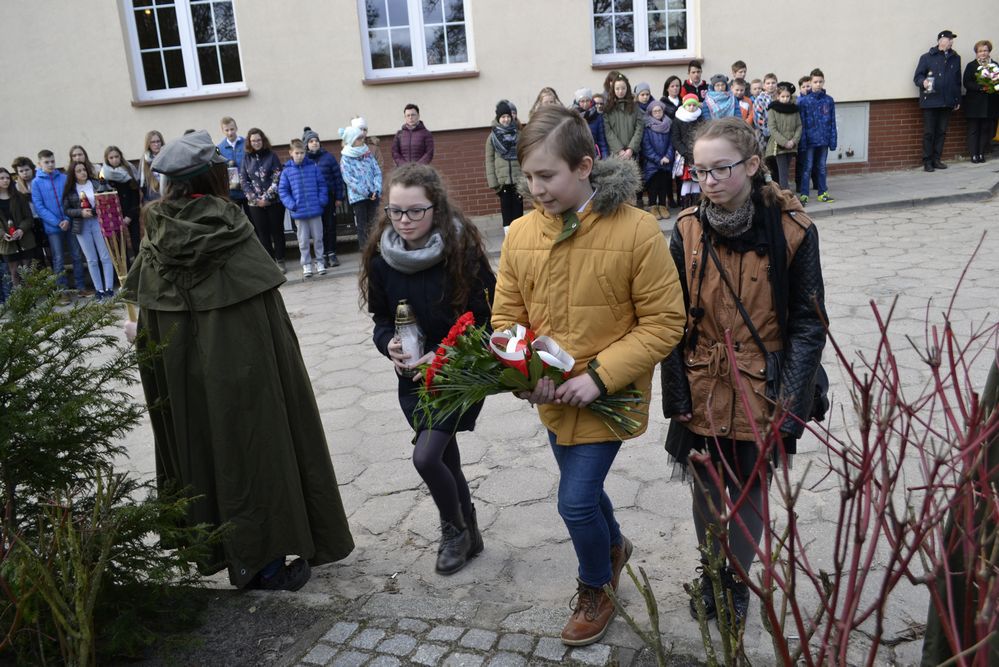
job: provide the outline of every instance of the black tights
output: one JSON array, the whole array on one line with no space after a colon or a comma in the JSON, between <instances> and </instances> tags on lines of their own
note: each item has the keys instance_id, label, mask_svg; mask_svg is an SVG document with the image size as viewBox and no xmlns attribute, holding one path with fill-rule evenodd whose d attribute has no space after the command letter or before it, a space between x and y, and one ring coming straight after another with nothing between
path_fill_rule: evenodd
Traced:
<instances>
[{"instance_id":1,"label":"black tights","mask_svg":"<svg viewBox=\"0 0 999 667\"><path fill-rule=\"evenodd\" d=\"M763 534L763 522L761 514L763 486L758 475L749 482L745 481L752 471L758 456L758 450L755 443L739 441L721 441L723 455L738 476L735 480L721 468L728 495L734 500L738 497L744 484L751 483L751 488L744 503L737 512L738 516L748 529L753 539L749 539L737 520L731 520L728 525L728 544L747 575L756 554L756 548ZM691 461L696 476L692 487L694 524L699 545L703 547L709 542L708 528L713 522L710 508L714 507L716 512L725 512L720 492L711 480L705 467ZM717 539L711 538L711 548L716 555L722 551ZM708 438L707 446L713 448L717 446Z\"/></svg>"},{"instance_id":2,"label":"black tights","mask_svg":"<svg viewBox=\"0 0 999 667\"><path fill-rule=\"evenodd\" d=\"M472 505L469 487L461 469L460 453L456 439L451 433L425 429L418 434L413 453L413 464L428 487L442 518L460 528L465 526L465 517L471 514Z\"/></svg>"}]
</instances>

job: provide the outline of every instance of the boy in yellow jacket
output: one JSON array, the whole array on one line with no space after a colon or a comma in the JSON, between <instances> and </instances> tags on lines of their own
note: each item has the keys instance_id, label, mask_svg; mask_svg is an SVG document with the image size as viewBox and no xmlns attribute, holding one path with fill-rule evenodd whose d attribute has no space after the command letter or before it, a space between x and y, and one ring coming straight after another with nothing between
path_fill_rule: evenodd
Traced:
<instances>
[{"instance_id":1,"label":"boy in yellow jacket","mask_svg":"<svg viewBox=\"0 0 999 667\"><path fill-rule=\"evenodd\" d=\"M628 205L641 180L632 160L595 161L594 143L587 124L577 113L554 105L538 110L520 136L517 155L536 209L514 222L503 244L491 324L497 331L521 323L540 335L550 336L576 360L571 377L557 388L547 379L522 397L538 405L560 473L558 509L568 529L578 560L578 591L573 613L560 636L566 645L586 645L600 640L614 615L614 605L602 590L608 582L615 588L633 545L622 535L603 484L622 441L587 405L598 397L634 387L643 393L642 412L647 413L653 370L681 339L685 317L681 287L663 235L652 215ZM640 429L627 437L639 436L648 427L646 416Z\"/></svg>"}]
</instances>

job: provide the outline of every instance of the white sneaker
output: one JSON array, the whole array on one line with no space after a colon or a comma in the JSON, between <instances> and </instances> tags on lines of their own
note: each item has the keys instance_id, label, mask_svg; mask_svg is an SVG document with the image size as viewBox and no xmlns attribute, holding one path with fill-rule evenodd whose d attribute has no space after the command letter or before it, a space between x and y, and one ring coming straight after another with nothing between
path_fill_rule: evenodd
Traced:
<instances>
[{"instance_id":1,"label":"white sneaker","mask_svg":"<svg viewBox=\"0 0 999 667\"><path fill-rule=\"evenodd\" d=\"M317 271L319 275L325 275L327 271L326 266L324 261L320 259L316 263Z\"/></svg>"},{"instance_id":2,"label":"white sneaker","mask_svg":"<svg viewBox=\"0 0 999 667\"><path fill-rule=\"evenodd\" d=\"M309 264L303 265L302 269L303 273L303 279L312 277L313 273L312 267L311 263Z\"/></svg>"}]
</instances>

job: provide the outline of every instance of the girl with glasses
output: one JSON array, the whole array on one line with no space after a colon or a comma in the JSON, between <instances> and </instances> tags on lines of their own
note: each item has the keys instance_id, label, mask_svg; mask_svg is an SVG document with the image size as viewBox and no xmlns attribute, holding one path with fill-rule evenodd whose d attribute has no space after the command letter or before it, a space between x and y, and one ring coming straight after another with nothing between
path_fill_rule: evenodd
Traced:
<instances>
[{"instance_id":1,"label":"girl with glasses","mask_svg":"<svg viewBox=\"0 0 999 667\"><path fill-rule=\"evenodd\" d=\"M745 583L763 531L760 509L765 490L762 480L770 461L754 472L760 453L753 430L768 434L776 400L782 403L787 416L779 424L780 439L773 449L778 460L791 455L810 413L814 382L825 341L824 290L819 255L818 232L793 194L770 182L754 130L740 118L730 117L709 122L696 138L690 172L702 186L701 205L680 215L669 246L679 272L688 316L683 340L661 365L664 415L671 420L665 446L675 464L673 477L692 478L693 520L701 554L701 596L708 619L718 613L706 553L723 553L715 535L722 535L734 557L719 574L738 621L743 622L748 611L749 591ZM716 467L733 502L745 488L747 499L725 528L713 526L712 508L725 508L720 492L709 479L708 465ZM768 399L768 357L779 360L773 399ZM747 390L744 396L736 389L735 365ZM735 358L726 344L726 332L731 332ZM695 619L697 606L692 598L690 608Z\"/></svg>"},{"instance_id":2,"label":"girl with glasses","mask_svg":"<svg viewBox=\"0 0 999 667\"><path fill-rule=\"evenodd\" d=\"M460 416L426 423L416 410L418 389L423 379L421 366L428 363L458 317L471 310L477 324L488 322L495 280L478 229L451 202L438 173L430 166L411 163L394 170L388 187L385 211L363 250L359 279L360 299L374 319L373 340L378 350L391 360L398 377L399 404L414 433L413 464L428 487L440 514L442 533L435 570L444 576L456 572L484 548L468 484L462 470L456 432L473 430L482 402ZM411 358L404 353L394 327L395 309L402 299L409 304L425 337L420 358Z\"/></svg>"}]
</instances>

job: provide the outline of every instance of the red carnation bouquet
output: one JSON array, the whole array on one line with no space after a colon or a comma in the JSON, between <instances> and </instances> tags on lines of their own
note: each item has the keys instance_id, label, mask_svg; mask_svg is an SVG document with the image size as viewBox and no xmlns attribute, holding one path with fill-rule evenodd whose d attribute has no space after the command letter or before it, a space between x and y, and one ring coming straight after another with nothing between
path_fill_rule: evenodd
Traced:
<instances>
[{"instance_id":1,"label":"red carnation bouquet","mask_svg":"<svg viewBox=\"0 0 999 667\"><path fill-rule=\"evenodd\" d=\"M542 377L550 377L557 386L567 379L575 363L574 359L548 336L537 337L532 331L520 325L506 331L489 333L485 324L476 327L472 312L465 312L455 323L436 351L434 359L424 369L424 382L419 391L418 409L427 425L442 421L454 415L460 416L490 395L514 391L531 391ZM643 424L636 416L645 416L640 407L643 402L642 392L631 389L596 399L586 407L599 416L615 435L633 435Z\"/></svg>"}]
</instances>

